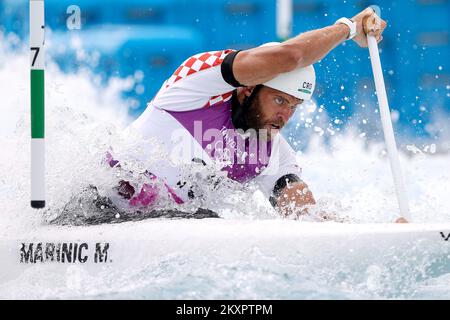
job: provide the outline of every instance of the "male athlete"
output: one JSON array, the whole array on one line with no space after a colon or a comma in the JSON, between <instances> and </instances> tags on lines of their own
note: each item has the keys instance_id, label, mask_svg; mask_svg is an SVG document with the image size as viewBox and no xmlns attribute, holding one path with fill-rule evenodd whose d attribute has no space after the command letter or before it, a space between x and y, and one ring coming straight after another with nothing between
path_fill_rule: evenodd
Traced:
<instances>
[{"instance_id":1,"label":"male athlete","mask_svg":"<svg viewBox=\"0 0 450 320\"><path fill-rule=\"evenodd\" d=\"M139 186L129 181L120 181L117 192L133 206L142 207L151 206L163 192L175 203L184 203L201 196L196 185L195 177L186 175L187 166L213 166L222 163L221 170L228 178L243 184L254 182L282 215L307 213L307 207L316 203L306 183L301 178L301 169L291 148L279 132L290 119L298 105L311 98L316 82L313 64L321 59L342 42L351 39L361 47L367 47L366 32L374 35L379 43L382 39L382 33L387 24L369 8L350 19L341 18L333 25L301 34L282 43L271 43L244 51L226 50L200 53L187 59L162 86L141 116L132 123L130 129L137 131L145 138L155 137L168 151L169 159L156 164L146 172L149 183ZM110 153L108 163L113 167L118 163ZM365 24L369 19L375 26L368 30ZM160 181L159 188L151 182ZM178 165L168 164L177 161ZM180 136L184 137L180 143Z\"/></svg>"}]
</instances>

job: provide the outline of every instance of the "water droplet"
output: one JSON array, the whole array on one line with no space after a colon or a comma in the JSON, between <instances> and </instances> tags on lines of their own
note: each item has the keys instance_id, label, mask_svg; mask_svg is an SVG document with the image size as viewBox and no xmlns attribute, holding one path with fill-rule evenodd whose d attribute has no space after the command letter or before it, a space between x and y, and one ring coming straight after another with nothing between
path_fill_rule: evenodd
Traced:
<instances>
[{"instance_id":1,"label":"water droplet","mask_svg":"<svg viewBox=\"0 0 450 320\"><path fill-rule=\"evenodd\" d=\"M430 147L430 153L435 153L436 151L436 145L435 144L431 144Z\"/></svg>"}]
</instances>

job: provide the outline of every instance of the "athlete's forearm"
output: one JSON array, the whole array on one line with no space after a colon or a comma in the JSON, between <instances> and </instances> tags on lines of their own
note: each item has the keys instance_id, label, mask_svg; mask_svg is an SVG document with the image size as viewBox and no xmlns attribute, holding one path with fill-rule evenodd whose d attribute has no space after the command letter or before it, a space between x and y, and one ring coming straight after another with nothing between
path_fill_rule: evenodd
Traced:
<instances>
[{"instance_id":1,"label":"athlete's forearm","mask_svg":"<svg viewBox=\"0 0 450 320\"><path fill-rule=\"evenodd\" d=\"M242 51L236 56L233 65L233 74L237 81L246 86L252 86L264 83L272 79L281 73L291 71L299 67L304 67L312 64L323 58L334 48L348 37L350 30L348 26L344 24L337 24L323 28L306 32L284 42L280 45L276 46L260 47ZM367 47L367 39L365 30L374 35L379 42L382 38L381 35L386 26L386 22L382 20L376 15L372 9L368 8L351 18L356 24L356 34L353 39L360 47Z\"/></svg>"},{"instance_id":2,"label":"athlete's forearm","mask_svg":"<svg viewBox=\"0 0 450 320\"><path fill-rule=\"evenodd\" d=\"M300 67L312 64L322 58L331 50L340 43L345 40L349 32L349 28L345 25L339 24L303 33L277 46L259 47L240 52L236 57L233 64L233 73L236 79L243 85L250 86L263 83L273 78L281 73L290 71Z\"/></svg>"},{"instance_id":3,"label":"athlete's forearm","mask_svg":"<svg viewBox=\"0 0 450 320\"><path fill-rule=\"evenodd\" d=\"M350 30L345 24L337 24L319 29L306 32L284 42L283 45L291 47L291 49L294 53L297 63L296 67L304 67L313 64L327 55L331 50L344 41L348 36Z\"/></svg>"}]
</instances>

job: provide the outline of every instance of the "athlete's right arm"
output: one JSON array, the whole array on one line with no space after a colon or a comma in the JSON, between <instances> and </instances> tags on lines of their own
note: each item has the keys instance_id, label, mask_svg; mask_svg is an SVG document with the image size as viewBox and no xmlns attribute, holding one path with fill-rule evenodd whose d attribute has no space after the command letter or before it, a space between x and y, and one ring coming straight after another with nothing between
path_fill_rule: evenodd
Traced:
<instances>
[{"instance_id":1,"label":"athlete's right arm","mask_svg":"<svg viewBox=\"0 0 450 320\"><path fill-rule=\"evenodd\" d=\"M243 85L248 86L256 85L267 82L281 73L291 71L299 67L304 67L312 64L323 58L335 47L346 39L349 33L349 27L344 24L338 24L303 33L280 44L282 45L259 47L239 52L235 58L233 65L233 73L236 80ZM367 21L371 17L380 21L377 27L372 30L378 41L382 38L381 34L386 26L386 22L378 18L372 9L368 8L351 19L357 23L357 35L352 39L362 47L367 46L366 37L362 25L363 21Z\"/></svg>"}]
</instances>

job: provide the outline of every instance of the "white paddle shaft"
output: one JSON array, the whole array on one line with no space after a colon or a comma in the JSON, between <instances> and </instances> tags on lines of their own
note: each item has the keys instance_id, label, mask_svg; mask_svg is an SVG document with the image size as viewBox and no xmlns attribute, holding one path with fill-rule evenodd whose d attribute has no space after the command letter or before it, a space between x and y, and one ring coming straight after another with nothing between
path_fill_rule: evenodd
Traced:
<instances>
[{"instance_id":1,"label":"white paddle shaft","mask_svg":"<svg viewBox=\"0 0 450 320\"><path fill-rule=\"evenodd\" d=\"M399 159L390 113L385 86L381 65L377 42L374 36L368 35L367 38L375 84L383 130L392 173L401 216L410 221L408 202L407 195L402 175Z\"/></svg>"}]
</instances>

